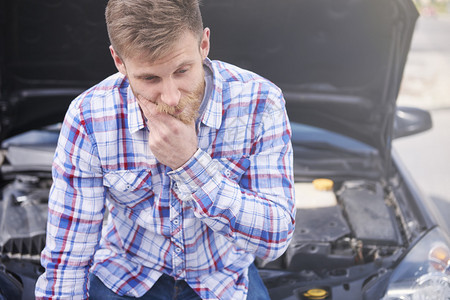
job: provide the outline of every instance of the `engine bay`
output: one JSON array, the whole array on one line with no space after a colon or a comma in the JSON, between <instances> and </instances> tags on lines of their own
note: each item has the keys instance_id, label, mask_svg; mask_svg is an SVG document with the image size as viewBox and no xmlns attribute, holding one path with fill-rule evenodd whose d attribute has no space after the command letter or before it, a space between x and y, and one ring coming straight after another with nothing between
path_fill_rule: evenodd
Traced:
<instances>
[{"instance_id":1,"label":"engine bay","mask_svg":"<svg viewBox=\"0 0 450 300\"><path fill-rule=\"evenodd\" d=\"M342 180L336 179L331 180L324 178L309 180L303 179L295 183L296 203L296 228L291 242L285 253L274 261L255 260L262 278L272 293L287 293L295 286L294 293L302 294L312 282L323 284L325 290L333 289L333 295L339 298L341 291L343 298L349 290L358 290L367 285L368 278L384 277L379 270L388 270L400 256L408 241L405 223L393 193L382 180L347 178ZM36 279L43 271L39 264L40 254L45 245L45 234L48 196L52 181L50 169L52 150L46 154L42 145L35 148L29 145L23 146L13 145L3 150L2 179L0 209L0 252L1 258L0 267L4 266L8 272L2 274L12 280L11 274L18 274L23 285L22 292L33 286ZM23 164L20 156L27 153L27 163Z\"/></svg>"},{"instance_id":2,"label":"engine bay","mask_svg":"<svg viewBox=\"0 0 450 300\"><path fill-rule=\"evenodd\" d=\"M272 262L259 261L259 265L264 268L297 271L305 270L338 269L374 261L381 257L390 255L402 246L403 240L399 221L393 206L392 194L384 187L382 182L374 180L333 180L323 178L310 181L295 182L296 204L296 227L291 244L283 256ZM49 172L43 172L43 149L42 145L31 151L29 146L19 147L9 147L9 153L6 151L6 161L13 162L2 166L3 179L8 183L1 188L0 216L0 245L2 254L12 258L18 257L38 260L45 243L45 232L47 216L47 203L51 180ZM28 152L27 160L32 169L24 173L21 154ZM50 160L47 155L45 163L50 170Z\"/></svg>"},{"instance_id":3,"label":"engine bay","mask_svg":"<svg viewBox=\"0 0 450 300\"><path fill-rule=\"evenodd\" d=\"M3 199L1 203L0 240L1 254L6 255L10 258L19 258L24 259L39 260L41 252L45 245L45 233L47 218L47 209L48 195L51 183L51 179L41 179L37 176L25 175L17 175L14 181L3 188L1 194Z\"/></svg>"},{"instance_id":4,"label":"engine bay","mask_svg":"<svg viewBox=\"0 0 450 300\"><path fill-rule=\"evenodd\" d=\"M329 272L376 261L384 257L390 256L400 249L404 243L398 220L391 200L392 194L384 189L381 182L369 180L348 180L337 183L327 179L319 179L312 182L301 182L295 184L297 214L296 212L296 228L291 243L283 256L272 262L258 261L261 267L269 269L287 270L297 272L308 270L320 272L325 270ZM324 180L328 181L326 189L314 183Z\"/></svg>"}]
</instances>

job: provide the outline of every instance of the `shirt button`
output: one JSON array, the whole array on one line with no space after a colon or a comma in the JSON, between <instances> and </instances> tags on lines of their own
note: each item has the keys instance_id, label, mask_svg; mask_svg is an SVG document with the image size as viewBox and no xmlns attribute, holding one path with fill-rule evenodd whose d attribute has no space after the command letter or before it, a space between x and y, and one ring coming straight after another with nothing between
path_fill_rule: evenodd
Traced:
<instances>
[{"instance_id":1,"label":"shirt button","mask_svg":"<svg viewBox=\"0 0 450 300\"><path fill-rule=\"evenodd\" d=\"M176 225L180 224L179 223L178 219L176 219L172 222Z\"/></svg>"},{"instance_id":2,"label":"shirt button","mask_svg":"<svg viewBox=\"0 0 450 300\"><path fill-rule=\"evenodd\" d=\"M181 249L177 247L175 250L178 254L179 253L181 252Z\"/></svg>"},{"instance_id":3,"label":"shirt button","mask_svg":"<svg viewBox=\"0 0 450 300\"><path fill-rule=\"evenodd\" d=\"M231 175L230 169L229 171L228 168L225 172L225 175L228 177L232 176Z\"/></svg>"}]
</instances>

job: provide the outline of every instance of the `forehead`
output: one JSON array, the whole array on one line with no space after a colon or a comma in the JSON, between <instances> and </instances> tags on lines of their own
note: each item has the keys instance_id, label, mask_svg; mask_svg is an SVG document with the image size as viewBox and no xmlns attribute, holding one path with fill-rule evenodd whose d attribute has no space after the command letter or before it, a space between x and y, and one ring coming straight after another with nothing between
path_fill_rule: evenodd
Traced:
<instances>
[{"instance_id":1,"label":"forehead","mask_svg":"<svg viewBox=\"0 0 450 300\"><path fill-rule=\"evenodd\" d=\"M156 57L154 53L150 53L144 50L138 51L133 56L124 59L126 66L135 69L166 67L176 67L184 62L197 61L200 54L200 43L198 38L191 33L186 33L176 40Z\"/></svg>"}]
</instances>

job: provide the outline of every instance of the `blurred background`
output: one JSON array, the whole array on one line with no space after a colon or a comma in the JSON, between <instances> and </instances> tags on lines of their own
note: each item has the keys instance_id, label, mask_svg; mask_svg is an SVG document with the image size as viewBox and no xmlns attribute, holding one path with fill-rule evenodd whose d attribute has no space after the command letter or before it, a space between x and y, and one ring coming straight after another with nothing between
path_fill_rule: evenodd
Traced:
<instances>
[{"instance_id":1,"label":"blurred background","mask_svg":"<svg viewBox=\"0 0 450 300\"><path fill-rule=\"evenodd\" d=\"M415 0L420 16L416 25L411 47L404 73L403 80L397 104L403 106L412 106L422 108L431 112L433 123L433 128L423 133L399 139L393 142L394 149L401 154L403 161L425 196L431 197L441 211L446 211L450 216L450 0ZM447 221L450 227L450 220Z\"/></svg>"}]
</instances>

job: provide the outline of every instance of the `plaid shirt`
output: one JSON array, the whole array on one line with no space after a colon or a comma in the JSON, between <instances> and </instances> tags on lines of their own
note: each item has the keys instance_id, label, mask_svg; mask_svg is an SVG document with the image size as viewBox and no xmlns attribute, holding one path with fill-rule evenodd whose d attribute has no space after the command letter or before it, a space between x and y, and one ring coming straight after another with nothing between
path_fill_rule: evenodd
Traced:
<instances>
[{"instance_id":1,"label":"plaid shirt","mask_svg":"<svg viewBox=\"0 0 450 300\"><path fill-rule=\"evenodd\" d=\"M42 253L42 265L47 269L36 285L37 298L87 298L89 272L93 272L116 294L139 297L146 293L163 273L185 281L204 299L246 299L248 283L247 269L256 256L266 259L275 259L285 251L293 233L295 215L293 183L291 134L281 91L273 84L255 74L225 63L206 59L204 65L212 70L212 91L198 127L199 149L185 165L175 171L159 163L152 154L147 142L149 133L137 102L125 77L118 72L82 94L73 101L64 120L53 166L54 183L50 193L46 248ZM104 226L105 211L109 212Z\"/></svg>"}]
</instances>

